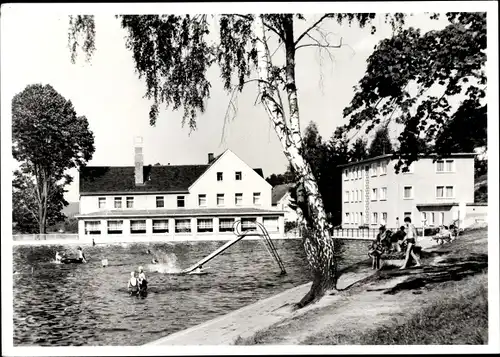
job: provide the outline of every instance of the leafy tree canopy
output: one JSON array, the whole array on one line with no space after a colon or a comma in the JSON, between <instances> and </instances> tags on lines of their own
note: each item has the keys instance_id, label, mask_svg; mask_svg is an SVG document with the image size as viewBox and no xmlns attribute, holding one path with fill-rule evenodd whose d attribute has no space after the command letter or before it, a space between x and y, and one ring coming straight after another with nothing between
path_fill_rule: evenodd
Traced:
<instances>
[{"instance_id":1,"label":"leafy tree canopy","mask_svg":"<svg viewBox=\"0 0 500 357\"><path fill-rule=\"evenodd\" d=\"M365 123L367 133L383 121L395 120L398 124L403 124L403 130L398 139L400 144L395 156L399 159L396 168L397 172L402 165L407 166L417 158L423 137L429 143L437 142L438 154L445 155L447 150L454 146L446 142L443 132L451 130L446 124L466 113L476 112L473 117L481 117L481 112L485 112L487 106L483 103L486 87L486 75L484 69L486 58L486 13L446 13L449 24L444 29L432 31L422 34L420 30L411 28L400 31L391 38L380 42L368 60L368 65L365 75L360 81L350 105L344 109L344 116L349 118L348 129L360 129ZM452 99L461 100L457 110L451 104Z\"/></svg>"}]
</instances>

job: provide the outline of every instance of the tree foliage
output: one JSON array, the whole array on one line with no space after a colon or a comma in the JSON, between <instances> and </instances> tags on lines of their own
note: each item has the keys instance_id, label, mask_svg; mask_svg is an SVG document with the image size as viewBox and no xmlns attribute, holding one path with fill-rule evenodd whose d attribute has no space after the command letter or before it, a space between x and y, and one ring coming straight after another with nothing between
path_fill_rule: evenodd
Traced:
<instances>
[{"instance_id":1,"label":"tree foliage","mask_svg":"<svg viewBox=\"0 0 500 357\"><path fill-rule=\"evenodd\" d=\"M16 174L19 181L15 188L16 192L15 198L24 199L26 208L32 210L36 207L36 211L32 213L36 218L39 228L39 233L45 233L48 218L53 216L51 209L67 204L62 197L62 188L72 180L65 172L69 169L82 167L92 157L94 150L94 138L92 133L89 129L87 119L83 116L77 116L72 104L62 96L50 85L35 84L27 86L23 91L15 95L12 101L12 116L13 156L21 165L21 172Z\"/></svg>"},{"instance_id":2,"label":"tree foliage","mask_svg":"<svg viewBox=\"0 0 500 357\"><path fill-rule=\"evenodd\" d=\"M361 137L357 138L352 147L349 151L349 158L351 162L354 162L363 160L368 158L368 153L367 140L364 138Z\"/></svg>"},{"instance_id":3,"label":"tree foliage","mask_svg":"<svg viewBox=\"0 0 500 357\"><path fill-rule=\"evenodd\" d=\"M368 65L365 75L360 81L350 105L344 109L344 116L349 118L348 129L360 129L365 123L367 133L383 121L395 120L404 127L398 139L400 144L395 156L399 159L395 170L403 166L407 167L411 162L417 159L422 138L429 143L438 142L438 154L446 155L446 149L452 146L445 143L443 131L449 130L446 125L456 116L477 111L483 111L487 108L483 103L486 87L486 75L484 69L486 58L486 13L446 13L449 24L444 29L431 31L423 34L419 29L409 28L396 33L393 37L380 42L368 60ZM453 108L452 99L461 100L458 109Z\"/></svg>"},{"instance_id":4,"label":"tree foliage","mask_svg":"<svg viewBox=\"0 0 500 357\"><path fill-rule=\"evenodd\" d=\"M370 145L369 150L369 157L374 157L382 155L389 154L393 153L393 146L389 135L388 126L381 126L375 133L375 135Z\"/></svg>"}]
</instances>

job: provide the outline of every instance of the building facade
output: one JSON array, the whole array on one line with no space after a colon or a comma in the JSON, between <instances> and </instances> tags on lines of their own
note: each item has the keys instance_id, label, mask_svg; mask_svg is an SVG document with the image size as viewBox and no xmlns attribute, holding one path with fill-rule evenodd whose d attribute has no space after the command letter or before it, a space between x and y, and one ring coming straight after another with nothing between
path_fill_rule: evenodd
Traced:
<instances>
[{"instance_id":1,"label":"building facade","mask_svg":"<svg viewBox=\"0 0 500 357\"><path fill-rule=\"evenodd\" d=\"M434 162L432 157L421 158L411 164L409 172L396 174L394 168L397 160L391 159L391 155L385 155L340 166L343 170L342 190L343 194L342 210L343 214L342 227L349 228L357 228L361 226L373 228L382 224L392 228L402 225L405 217L410 217L416 226L438 226L442 224L448 225L459 218L463 220L466 212L473 209L474 195L474 153L453 154L448 158Z\"/></svg>"},{"instance_id":2,"label":"building facade","mask_svg":"<svg viewBox=\"0 0 500 357\"><path fill-rule=\"evenodd\" d=\"M283 184L277 185L272 189L272 206L276 209L284 212L284 222L297 222L298 218L296 211L289 206L291 198L290 193L290 189L295 185L291 184Z\"/></svg>"},{"instance_id":3,"label":"building facade","mask_svg":"<svg viewBox=\"0 0 500 357\"><path fill-rule=\"evenodd\" d=\"M79 238L97 242L117 241L206 240L225 240L234 238L233 223L240 220L242 231L254 229L257 221L264 225L272 238L280 238L284 232L284 213L273 208L271 202L271 186L263 179L262 169L252 169L231 151L227 150L217 157L210 153L206 165L144 165L141 140L137 140L135 150L135 166L123 167L84 167L80 173L80 213L76 216L79 220Z\"/></svg>"}]
</instances>

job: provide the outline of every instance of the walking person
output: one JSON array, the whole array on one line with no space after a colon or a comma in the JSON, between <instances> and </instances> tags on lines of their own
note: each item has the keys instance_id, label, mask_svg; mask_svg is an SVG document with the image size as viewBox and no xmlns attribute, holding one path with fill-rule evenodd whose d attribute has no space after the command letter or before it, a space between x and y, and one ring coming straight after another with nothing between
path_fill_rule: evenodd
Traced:
<instances>
[{"instance_id":1,"label":"walking person","mask_svg":"<svg viewBox=\"0 0 500 357\"><path fill-rule=\"evenodd\" d=\"M407 243L406 253L405 260L403 264L400 268L401 270L406 269L410 259L410 255L416 262L416 267L420 267L421 265L420 261L414 250L415 250L416 241L417 237L417 232L415 226L411 222L411 217L405 217L404 221L406 228L406 235L402 243Z\"/></svg>"}]
</instances>

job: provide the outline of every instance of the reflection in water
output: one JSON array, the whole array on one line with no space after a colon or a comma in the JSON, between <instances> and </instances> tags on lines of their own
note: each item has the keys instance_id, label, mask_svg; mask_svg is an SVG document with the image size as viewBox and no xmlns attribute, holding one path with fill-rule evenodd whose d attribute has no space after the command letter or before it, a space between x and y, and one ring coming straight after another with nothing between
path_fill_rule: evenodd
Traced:
<instances>
[{"instance_id":1,"label":"reflection in water","mask_svg":"<svg viewBox=\"0 0 500 357\"><path fill-rule=\"evenodd\" d=\"M139 345L206 321L308 281L310 277L300 240L278 240L275 244L288 272L286 276L279 276L279 269L259 241L241 241L210 262L210 274L201 276L171 274L189 266L219 247L223 242L188 242L182 243L109 245L84 248L88 264L53 264L55 252L67 250L70 254L75 248L58 246L14 247L14 315L14 345L57 345L61 346L96 345ZM140 264L147 268L149 284L147 298L128 297L127 284L130 272L137 269ZM348 263L365 258L365 243L350 241L347 252ZM161 259L159 264L151 264L152 255L147 253L148 248ZM102 259L108 259L108 267L101 266Z\"/></svg>"}]
</instances>

